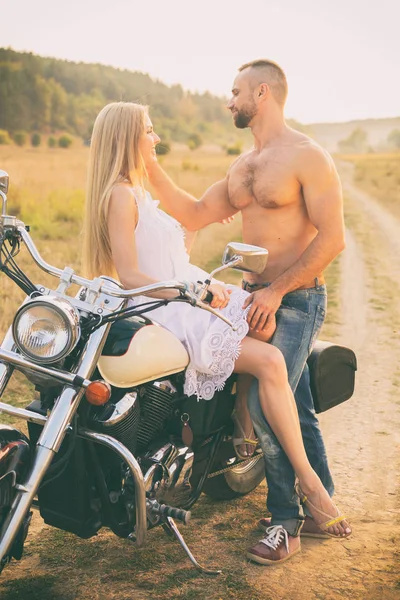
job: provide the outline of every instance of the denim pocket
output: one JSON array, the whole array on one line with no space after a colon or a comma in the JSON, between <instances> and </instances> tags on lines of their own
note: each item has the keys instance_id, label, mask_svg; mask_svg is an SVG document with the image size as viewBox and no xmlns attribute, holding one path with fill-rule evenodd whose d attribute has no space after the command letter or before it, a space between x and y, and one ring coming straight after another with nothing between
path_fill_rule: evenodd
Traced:
<instances>
[{"instance_id":1,"label":"denim pocket","mask_svg":"<svg viewBox=\"0 0 400 600\"><path fill-rule=\"evenodd\" d=\"M308 292L305 290L299 290L285 295L282 300L281 305L286 308L299 311L307 315L311 314L310 313L310 301Z\"/></svg>"}]
</instances>

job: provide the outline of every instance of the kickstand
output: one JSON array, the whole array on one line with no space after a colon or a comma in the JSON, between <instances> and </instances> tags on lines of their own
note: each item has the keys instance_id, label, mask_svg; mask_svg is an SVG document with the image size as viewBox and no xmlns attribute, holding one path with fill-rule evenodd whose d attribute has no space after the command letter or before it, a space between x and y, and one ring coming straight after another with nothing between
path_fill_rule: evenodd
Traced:
<instances>
[{"instance_id":1,"label":"kickstand","mask_svg":"<svg viewBox=\"0 0 400 600\"><path fill-rule=\"evenodd\" d=\"M175 522L171 517L167 517L165 522L163 524L163 528L166 533L170 536L175 537L181 545L184 550L192 563L201 573L208 575L216 576L221 574L223 572L220 570L210 570L203 567L197 562L187 545Z\"/></svg>"}]
</instances>

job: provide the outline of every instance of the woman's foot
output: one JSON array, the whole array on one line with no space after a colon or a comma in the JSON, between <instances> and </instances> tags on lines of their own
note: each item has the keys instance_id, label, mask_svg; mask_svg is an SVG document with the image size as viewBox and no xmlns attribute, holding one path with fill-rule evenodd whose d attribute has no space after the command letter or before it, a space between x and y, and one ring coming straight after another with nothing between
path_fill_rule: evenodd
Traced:
<instances>
[{"instance_id":1,"label":"woman's foot","mask_svg":"<svg viewBox=\"0 0 400 600\"><path fill-rule=\"evenodd\" d=\"M320 481L317 485L309 488L307 486L298 484L296 487L296 491L299 496L302 503L306 506L315 522L319 527L323 531L332 537L339 538L346 538L351 535L352 530L344 515L341 515L339 510L334 503Z\"/></svg>"},{"instance_id":2,"label":"woman's foot","mask_svg":"<svg viewBox=\"0 0 400 600\"><path fill-rule=\"evenodd\" d=\"M245 409L239 413L236 407L232 414L232 418L234 422L234 431L232 440L235 452L239 459L245 460L254 454L258 443L254 433L252 422L247 409ZM247 430L250 434L246 434Z\"/></svg>"}]
</instances>

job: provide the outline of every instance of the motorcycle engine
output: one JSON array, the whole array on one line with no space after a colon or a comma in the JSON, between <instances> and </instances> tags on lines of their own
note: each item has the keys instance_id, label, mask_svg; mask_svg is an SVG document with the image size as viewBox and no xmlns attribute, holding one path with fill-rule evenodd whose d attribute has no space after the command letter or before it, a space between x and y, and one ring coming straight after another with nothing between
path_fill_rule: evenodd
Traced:
<instances>
[{"instance_id":1,"label":"motorcycle engine","mask_svg":"<svg viewBox=\"0 0 400 600\"><path fill-rule=\"evenodd\" d=\"M137 439L137 433L139 424L140 408L137 396L137 392L131 392L124 395L120 400L108 403L104 406L93 408L89 416L89 423L93 430L113 437L127 447L132 453L136 453Z\"/></svg>"},{"instance_id":2,"label":"motorcycle engine","mask_svg":"<svg viewBox=\"0 0 400 600\"><path fill-rule=\"evenodd\" d=\"M127 393L119 400L113 399L103 407L96 407L92 409L89 418L89 424L97 432L110 435L125 445L134 454L147 447L150 442L165 428L165 422L171 415L173 411L173 400L177 395L177 391L170 381L162 381L140 386L137 390Z\"/></svg>"},{"instance_id":3,"label":"motorcycle engine","mask_svg":"<svg viewBox=\"0 0 400 600\"><path fill-rule=\"evenodd\" d=\"M138 450L146 448L150 441L160 433L164 429L166 420L172 415L173 409L173 402L177 397L177 390L169 380L154 382L140 387L138 391L140 400L140 420L137 435L137 446Z\"/></svg>"}]
</instances>

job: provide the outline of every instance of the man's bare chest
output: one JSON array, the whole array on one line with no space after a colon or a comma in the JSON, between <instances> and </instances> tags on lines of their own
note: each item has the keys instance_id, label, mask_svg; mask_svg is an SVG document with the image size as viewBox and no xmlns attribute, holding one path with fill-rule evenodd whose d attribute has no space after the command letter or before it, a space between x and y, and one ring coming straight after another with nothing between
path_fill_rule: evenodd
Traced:
<instances>
[{"instance_id":1,"label":"man's bare chest","mask_svg":"<svg viewBox=\"0 0 400 600\"><path fill-rule=\"evenodd\" d=\"M229 196L231 204L238 209L242 209L255 202L260 206L266 208L278 208L299 198L301 188L289 161L285 161L283 156L265 156L261 159L256 159L250 155L240 160L232 167L229 178Z\"/></svg>"}]
</instances>

